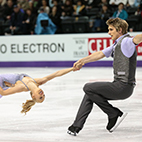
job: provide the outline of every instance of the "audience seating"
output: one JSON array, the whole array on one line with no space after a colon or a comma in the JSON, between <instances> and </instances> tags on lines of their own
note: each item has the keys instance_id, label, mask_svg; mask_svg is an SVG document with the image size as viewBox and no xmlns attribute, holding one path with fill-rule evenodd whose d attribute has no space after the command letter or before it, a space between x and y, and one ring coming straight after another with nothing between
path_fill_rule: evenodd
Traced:
<instances>
[{"instance_id":1,"label":"audience seating","mask_svg":"<svg viewBox=\"0 0 142 142\"><path fill-rule=\"evenodd\" d=\"M63 18L61 22L62 26L62 29L63 33L82 33L89 32L89 18L86 16L82 16L78 17L68 17L64 19Z\"/></svg>"},{"instance_id":2,"label":"audience seating","mask_svg":"<svg viewBox=\"0 0 142 142\"><path fill-rule=\"evenodd\" d=\"M73 23L75 18L76 17L65 17L67 18L63 18L61 22L62 32L65 33L73 33L74 31Z\"/></svg>"},{"instance_id":3,"label":"audience seating","mask_svg":"<svg viewBox=\"0 0 142 142\"><path fill-rule=\"evenodd\" d=\"M89 18L86 16L82 16L80 17L76 17L74 23L74 32L77 33L82 33L89 32Z\"/></svg>"},{"instance_id":4,"label":"audience seating","mask_svg":"<svg viewBox=\"0 0 142 142\"><path fill-rule=\"evenodd\" d=\"M140 15L129 15L127 20L126 21L128 22L129 26L129 28L133 28L133 31L139 31L140 29L140 24L141 26L140 19Z\"/></svg>"}]
</instances>

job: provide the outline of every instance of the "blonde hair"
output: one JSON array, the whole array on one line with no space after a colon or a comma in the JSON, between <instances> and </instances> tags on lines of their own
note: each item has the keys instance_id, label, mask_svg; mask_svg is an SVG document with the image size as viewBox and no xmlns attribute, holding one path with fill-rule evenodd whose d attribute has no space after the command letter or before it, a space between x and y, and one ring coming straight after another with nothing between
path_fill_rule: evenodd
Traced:
<instances>
[{"instance_id":1,"label":"blonde hair","mask_svg":"<svg viewBox=\"0 0 142 142\"><path fill-rule=\"evenodd\" d=\"M123 35L127 33L128 31L128 26L129 26L127 22L125 20L118 18L111 18L107 20L106 23L108 26L111 25L116 28L117 33L120 29L121 27L122 29L122 33Z\"/></svg>"},{"instance_id":2,"label":"blonde hair","mask_svg":"<svg viewBox=\"0 0 142 142\"><path fill-rule=\"evenodd\" d=\"M35 103L35 100L27 100L26 102L22 104L22 108L23 108L21 112L21 113L25 113L26 116L26 113L30 110L33 105L35 105L36 101Z\"/></svg>"}]
</instances>

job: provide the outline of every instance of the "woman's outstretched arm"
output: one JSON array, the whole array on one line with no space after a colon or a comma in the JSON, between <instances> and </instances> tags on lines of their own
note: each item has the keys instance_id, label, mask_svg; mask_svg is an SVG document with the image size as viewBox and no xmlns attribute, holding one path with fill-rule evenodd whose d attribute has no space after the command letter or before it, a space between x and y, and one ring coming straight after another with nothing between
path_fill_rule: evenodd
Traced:
<instances>
[{"instance_id":1,"label":"woman's outstretched arm","mask_svg":"<svg viewBox=\"0 0 142 142\"><path fill-rule=\"evenodd\" d=\"M58 71L56 71L56 72L42 78L35 78L35 81L38 82L36 83L40 85L44 84L48 81L56 77L58 77L66 74L74 70L73 66L72 68L63 69Z\"/></svg>"},{"instance_id":2,"label":"woman's outstretched arm","mask_svg":"<svg viewBox=\"0 0 142 142\"><path fill-rule=\"evenodd\" d=\"M18 93L23 91L23 87L19 85L15 85L15 86L10 88L6 90L3 90L0 86L0 94L3 96L10 95L11 94Z\"/></svg>"}]
</instances>

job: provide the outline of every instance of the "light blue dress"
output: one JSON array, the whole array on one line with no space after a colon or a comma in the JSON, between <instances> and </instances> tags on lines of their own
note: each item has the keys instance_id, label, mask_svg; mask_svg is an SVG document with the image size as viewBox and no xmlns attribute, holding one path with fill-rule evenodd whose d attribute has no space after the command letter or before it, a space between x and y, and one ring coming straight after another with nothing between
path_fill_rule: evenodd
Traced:
<instances>
[{"instance_id":1,"label":"light blue dress","mask_svg":"<svg viewBox=\"0 0 142 142\"><path fill-rule=\"evenodd\" d=\"M8 82L12 84L14 84L18 81L20 80L27 88L29 91L29 89L26 84L22 81L23 77L27 76L30 77L28 75L24 74L0 74L0 85L3 90L6 90L10 88L11 87L6 86L4 82ZM1 93L0 95L0 99L2 97ZM34 78L33 80L35 81Z\"/></svg>"}]
</instances>

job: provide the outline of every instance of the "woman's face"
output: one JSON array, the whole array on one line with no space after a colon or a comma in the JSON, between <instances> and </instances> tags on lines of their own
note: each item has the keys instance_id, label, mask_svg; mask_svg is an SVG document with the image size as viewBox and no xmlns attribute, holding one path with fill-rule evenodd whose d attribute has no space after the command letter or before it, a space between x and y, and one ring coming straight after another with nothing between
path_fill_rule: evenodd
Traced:
<instances>
[{"instance_id":1,"label":"woman's face","mask_svg":"<svg viewBox=\"0 0 142 142\"><path fill-rule=\"evenodd\" d=\"M106 6L104 6L102 7L103 11L107 11L108 7Z\"/></svg>"},{"instance_id":2,"label":"woman's face","mask_svg":"<svg viewBox=\"0 0 142 142\"><path fill-rule=\"evenodd\" d=\"M57 11L57 7L55 5L52 9L52 12L56 13L55 12Z\"/></svg>"},{"instance_id":3,"label":"woman's face","mask_svg":"<svg viewBox=\"0 0 142 142\"><path fill-rule=\"evenodd\" d=\"M34 93L32 93L31 97L38 103L42 103L44 101L45 97L45 95L42 89L38 88L39 89L36 89Z\"/></svg>"},{"instance_id":4,"label":"woman's face","mask_svg":"<svg viewBox=\"0 0 142 142\"><path fill-rule=\"evenodd\" d=\"M118 7L119 10L122 10L124 8L123 4L120 4Z\"/></svg>"},{"instance_id":5,"label":"woman's face","mask_svg":"<svg viewBox=\"0 0 142 142\"><path fill-rule=\"evenodd\" d=\"M57 1L53 1L54 6L57 6L58 5Z\"/></svg>"},{"instance_id":6,"label":"woman's face","mask_svg":"<svg viewBox=\"0 0 142 142\"><path fill-rule=\"evenodd\" d=\"M31 11L30 10L26 10L27 15L31 15Z\"/></svg>"},{"instance_id":7,"label":"woman's face","mask_svg":"<svg viewBox=\"0 0 142 142\"><path fill-rule=\"evenodd\" d=\"M107 3L107 0L101 0L103 4L104 3Z\"/></svg>"},{"instance_id":8,"label":"woman's face","mask_svg":"<svg viewBox=\"0 0 142 142\"><path fill-rule=\"evenodd\" d=\"M29 7L32 8L33 7L33 3L31 2L29 2Z\"/></svg>"},{"instance_id":9,"label":"woman's face","mask_svg":"<svg viewBox=\"0 0 142 142\"><path fill-rule=\"evenodd\" d=\"M46 1L44 0L42 0L42 5L45 6L46 5Z\"/></svg>"},{"instance_id":10,"label":"woman's face","mask_svg":"<svg viewBox=\"0 0 142 142\"><path fill-rule=\"evenodd\" d=\"M83 5L82 4L81 1L78 1L77 4L79 6Z\"/></svg>"},{"instance_id":11,"label":"woman's face","mask_svg":"<svg viewBox=\"0 0 142 142\"><path fill-rule=\"evenodd\" d=\"M70 1L68 0L64 3L66 3L66 5L70 5Z\"/></svg>"},{"instance_id":12,"label":"woman's face","mask_svg":"<svg viewBox=\"0 0 142 142\"><path fill-rule=\"evenodd\" d=\"M12 0L8 0L7 3L7 4L10 8L13 4Z\"/></svg>"}]
</instances>

